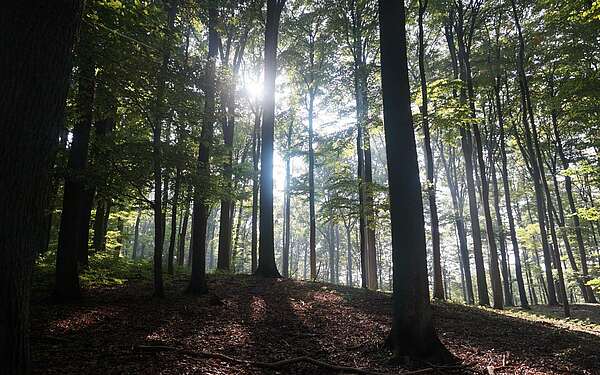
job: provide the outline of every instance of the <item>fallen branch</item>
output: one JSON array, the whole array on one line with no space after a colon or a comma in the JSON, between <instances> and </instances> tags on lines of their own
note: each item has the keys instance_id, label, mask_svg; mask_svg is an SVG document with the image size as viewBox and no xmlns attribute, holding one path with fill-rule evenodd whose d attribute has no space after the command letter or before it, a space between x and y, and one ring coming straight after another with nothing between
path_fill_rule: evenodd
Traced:
<instances>
[{"instance_id":1,"label":"fallen branch","mask_svg":"<svg viewBox=\"0 0 600 375\"><path fill-rule=\"evenodd\" d=\"M305 356L296 357L273 362L265 362L245 360L231 357L223 354L203 351L195 351L166 346L155 346L141 345L136 347L137 350L155 352L170 351L193 357L213 358L235 363L257 367L274 369L297 363L306 362L324 368L340 372L351 373L366 375L388 375L384 373L375 372L364 369L333 364L315 359L311 357ZM433 367L419 370L402 372L401 375L412 375L429 373L434 371Z\"/></svg>"}]
</instances>

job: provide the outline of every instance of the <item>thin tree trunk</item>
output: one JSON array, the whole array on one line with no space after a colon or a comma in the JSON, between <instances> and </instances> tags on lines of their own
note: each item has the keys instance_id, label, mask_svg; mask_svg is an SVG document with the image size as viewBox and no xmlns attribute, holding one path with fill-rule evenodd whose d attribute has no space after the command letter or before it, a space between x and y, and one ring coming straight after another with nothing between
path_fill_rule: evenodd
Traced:
<instances>
[{"instance_id":1,"label":"thin tree trunk","mask_svg":"<svg viewBox=\"0 0 600 375\"><path fill-rule=\"evenodd\" d=\"M521 307L528 309L529 305L526 294L521 265L519 247L513 213L512 207L511 194L509 183L505 136L504 125L504 119L502 111L502 104L500 98L500 78L497 76L494 90L497 112L499 132L499 138L501 161L501 169L505 204L511 240L515 262L515 271L519 293L520 303Z\"/></svg>"},{"instance_id":2,"label":"thin tree trunk","mask_svg":"<svg viewBox=\"0 0 600 375\"><path fill-rule=\"evenodd\" d=\"M180 268L184 266L185 253L185 249L186 239L190 213L190 206L192 195L193 188L190 186L184 202L183 219L181 224L179 233L178 244L177 264Z\"/></svg>"},{"instance_id":3,"label":"thin tree trunk","mask_svg":"<svg viewBox=\"0 0 600 375\"><path fill-rule=\"evenodd\" d=\"M134 236L133 248L132 255L132 259L137 259L137 256L139 244L139 236L141 217L142 211L141 207L138 209L135 223Z\"/></svg>"},{"instance_id":4,"label":"thin tree trunk","mask_svg":"<svg viewBox=\"0 0 600 375\"><path fill-rule=\"evenodd\" d=\"M251 224L252 228L251 238L251 273L255 272L257 267L258 253L258 220L259 198L259 169L260 147L260 125L261 121L260 114L261 111L257 110L255 114L253 136L252 140L253 144L252 146L253 152L253 171L252 194L252 220Z\"/></svg>"},{"instance_id":5,"label":"thin tree trunk","mask_svg":"<svg viewBox=\"0 0 600 375\"><path fill-rule=\"evenodd\" d=\"M168 273L173 276L174 270L174 265L175 249L177 233L177 208L179 203L180 197L179 198L180 193L182 173L180 168L178 167L176 171L176 175L174 187L174 192L172 205L171 218L171 230L168 253Z\"/></svg>"},{"instance_id":6,"label":"thin tree trunk","mask_svg":"<svg viewBox=\"0 0 600 375\"><path fill-rule=\"evenodd\" d=\"M423 19L428 4L428 0L419 0L418 25L418 42L419 46L418 50L419 72L422 102L421 111L422 116L423 146L426 159L427 185L425 189L427 193L430 213L431 236L431 240L433 260L433 298L443 300L445 296L442 280L439 222L436 202L435 171L434 160L430 137L428 105L427 86L425 67L425 55Z\"/></svg>"},{"instance_id":7,"label":"thin tree trunk","mask_svg":"<svg viewBox=\"0 0 600 375\"><path fill-rule=\"evenodd\" d=\"M316 223L315 204L314 169L315 160L314 153L313 142L314 134L313 129L314 107L314 96L311 91L309 95L308 114L308 146L309 170L308 174L309 182L309 224L310 268L310 276L311 280L316 280L317 275L316 262Z\"/></svg>"},{"instance_id":8,"label":"thin tree trunk","mask_svg":"<svg viewBox=\"0 0 600 375\"><path fill-rule=\"evenodd\" d=\"M291 120L288 125L287 140L287 149L288 155L286 155L285 166L284 215L284 225L282 263L283 273L283 277L289 277L290 240L291 224L291 194L290 189L291 167L291 156L289 152L291 148L291 143L293 127L293 123Z\"/></svg>"}]
</instances>

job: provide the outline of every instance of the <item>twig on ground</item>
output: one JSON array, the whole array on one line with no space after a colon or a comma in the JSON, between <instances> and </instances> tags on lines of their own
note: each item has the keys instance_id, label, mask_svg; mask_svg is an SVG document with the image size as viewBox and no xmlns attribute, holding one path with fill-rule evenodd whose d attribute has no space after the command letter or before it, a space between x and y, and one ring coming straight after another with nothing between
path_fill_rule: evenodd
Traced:
<instances>
[{"instance_id":1,"label":"twig on ground","mask_svg":"<svg viewBox=\"0 0 600 375\"><path fill-rule=\"evenodd\" d=\"M141 345L136 347L137 350L155 352L170 351L193 357L213 358L235 363L271 369L278 368L292 364L304 362L310 363L317 366L333 370L342 372L369 375L386 375L385 373L375 372L364 369L354 367L342 366L321 361L307 356L303 356L291 358L273 362L265 362L245 360L231 357L223 354L203 351L196 351L167 346L155 346ZM401 375L412 375L429 373L434 371L433 367L419 370L402 372Z\"/></svg>"}]
</instances>

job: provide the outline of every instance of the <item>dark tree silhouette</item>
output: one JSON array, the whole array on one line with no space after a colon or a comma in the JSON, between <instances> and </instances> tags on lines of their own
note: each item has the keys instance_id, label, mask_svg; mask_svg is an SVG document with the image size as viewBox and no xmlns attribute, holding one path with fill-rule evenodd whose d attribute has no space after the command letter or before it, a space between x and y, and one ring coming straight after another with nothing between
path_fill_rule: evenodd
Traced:
<instances>
[{"instance_id":1,"label":"dark tree silhouette","mask_svg":"<svg viewBox=\"0 0 600 375\"><path fill-rule=\"evenodd\" d=\"M79 23L82 1L41 2L30 1L4 3L0 8L0 42L3 52L0 58L0 79L3 89L0 105L0 121L2 128L0 144L0 225L2 232L0 239L0 251L2 255L0 266L0 374L21 374L30 372L30 355L28 331L29 321L29 301L33 261L38 250L44 246L47 201L49 185L49 170L58 141L59 130L62 125L70 71L73 40Z\"/></svg>"},{"instance_id":2,"label":"dark tree silhouette","mask_svg":"<svg viewBox=\"0 0 600 375\"><path fill-rule=\"evenodd\" d=\"M389 184L392 243L393 278L393 313L392 330L387 343L392 347L395 356L410 356L440 362L448 360L451 356L438 339L433 327L432 314L429 299L427 275L425 233L421 192L415 139L413 127L407 61L404 2L395 0L379 0L383 102L384 106L384 122Z\"/></svg>"}]
</instances>

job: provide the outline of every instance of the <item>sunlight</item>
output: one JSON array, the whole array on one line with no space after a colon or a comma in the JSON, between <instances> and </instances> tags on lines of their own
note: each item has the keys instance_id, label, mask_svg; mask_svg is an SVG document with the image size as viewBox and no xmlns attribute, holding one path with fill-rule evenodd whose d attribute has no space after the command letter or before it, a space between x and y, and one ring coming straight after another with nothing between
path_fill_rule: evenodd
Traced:
<instances>
[{"instance_id":1,"label":"sunlight","mask_svg":"<svg viewBox=\"0 0 600 375\"><path fill-rule=\"evenodd\" d=\"M250 79L249 80L245 82L244 89L244 91L250 100L255 101L261 100L263 96L263 86L262 81L258 81Z\"/></svg>"}]
</instances>

